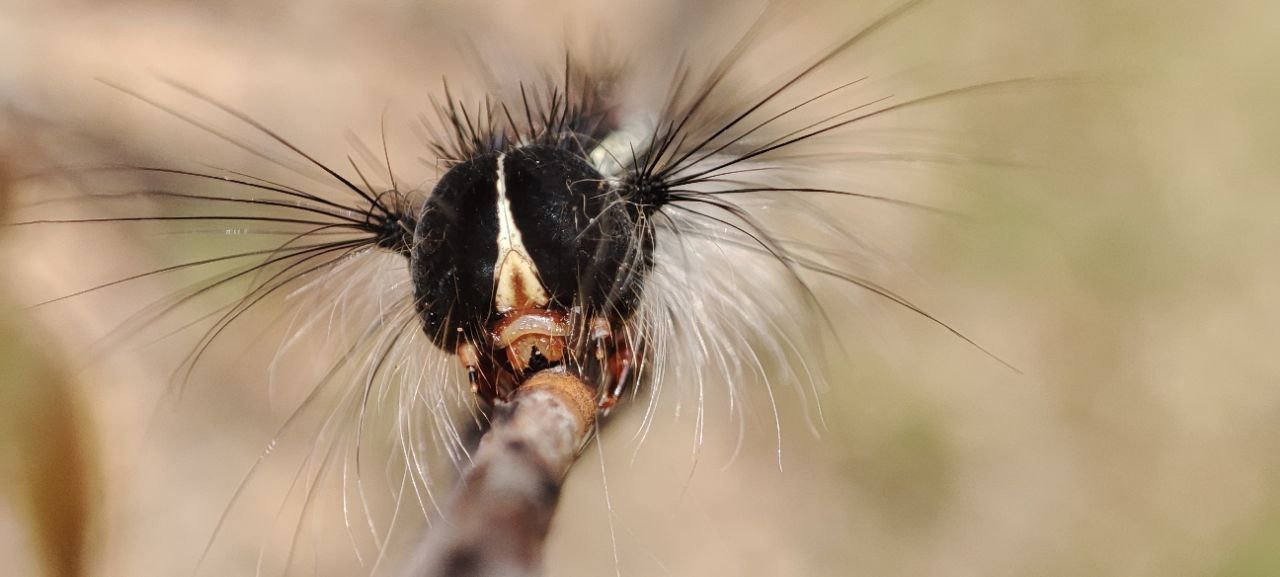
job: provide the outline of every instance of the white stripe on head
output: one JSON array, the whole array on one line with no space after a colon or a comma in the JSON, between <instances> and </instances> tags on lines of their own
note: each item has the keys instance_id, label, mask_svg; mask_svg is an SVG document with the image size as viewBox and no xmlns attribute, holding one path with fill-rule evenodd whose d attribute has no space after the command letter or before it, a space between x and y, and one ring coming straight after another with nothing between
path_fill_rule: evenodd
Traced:
<instances>
[{"instance_id":1,"label":"white stripe on head","mask_svg":"<svg viewBox=\"0 0 1280 577\"><path fill-rule=\"evenodd\" d=\"M498 156L496 185L497 191L496 211L498 222L498 253L494 274L496 287L494 304L497 311L503 313L519 308L544 307L550 300L541 282L536 266L523 245L522 236L514 221L510 203L506 194L505 153Z\"/></svg>"}]
</instances>

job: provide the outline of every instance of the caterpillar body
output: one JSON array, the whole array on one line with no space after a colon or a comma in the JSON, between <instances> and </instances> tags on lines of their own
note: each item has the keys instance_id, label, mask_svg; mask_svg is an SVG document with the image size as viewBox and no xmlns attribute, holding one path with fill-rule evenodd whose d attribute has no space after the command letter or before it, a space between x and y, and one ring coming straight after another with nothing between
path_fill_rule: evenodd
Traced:
<instances>
[{"instance_id":1,"label":"caterpillar body","mask_svg":"<svg viewBox=\"0 0 1280 577\"><path fill-rule=\"evenodd\" d=\"M474 92L445 81L410 130L424 145L425 178L393 160L403 148L389 145L386 119L374 146L353 138L351 155L336 163L187 81L162 79L163 89L183 99L173 106L128 83L107 82L214 140L229 142L267 170L130 162L53 170L32 179L73 181L83 194L30 204L14 226L50 235L60 227L122 226L172 235L203 253L51 298L43 306L166 279L168 292L128 314L103 341L187 339L170 379L179 390L237 351L268 351L258 364L274 387L304 383L265 452L239 485L195 563L201 575L226 557L222 543L251 506L247 495L278 458L276 445L304 439L281 491L287 504L268 508L271 530L252 560L232 559L232 570L267 575L330 570L324 546L302 545L313 525L336 524L361 571L394 575L398 541L412 540L411 517L437 518L441 486L449 486L491 413L531 374L567 370L594 385L600 409L639 413L637 439L645 439L664 407L693 415L696 448L712 411L722 410L741 429L751 418L770 423L781 461L780 387L792 389L808 425L821 428L819 397L827 385L822 356L843 329L825 311L836 292L878 302L923 319L1003 364L959 330L875 278L876 257L866 238L843 218L852 210L910 218L949 218L949 211L857 183L849 167L865 161L970 161L963 155L876 149L877 137L893 131L881 123L932 104L1043 81L1021 77L957 83L911 95L896 93L893 80L850 66L850 55L932 3L913 0L882 6L837 39L772 73L761 46L778 47L777 31L806 16L799 6L784 1L752 6L715 49L697 45L694 56L646 45L667 58L658 63L608 58L602 49L561 48L554 63L506 78L491 54L466 59L484 80ZM319 486L334 482L338 517L323 515ZM300 377L286 369L301 353L312 376ZM872 148L849 145L863 134Z\"/></svg>"}]
</instances>

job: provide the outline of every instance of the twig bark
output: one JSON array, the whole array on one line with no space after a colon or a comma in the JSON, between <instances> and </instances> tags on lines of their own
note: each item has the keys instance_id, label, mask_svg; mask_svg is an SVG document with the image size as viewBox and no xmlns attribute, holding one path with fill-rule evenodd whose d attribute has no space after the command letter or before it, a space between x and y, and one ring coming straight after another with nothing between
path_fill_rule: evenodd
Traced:
<instances>
[{"instance_id":1,"label":"twig bark","mask_svg":"<svg viewBox=\"0 0 1280 577\"><path fill-rule=\"evenodd\" d=\"M540 575L543 547L557 503L563 479L576 458L595 421L597 405L592 389L578 378L564 373L542 372L531 377L515 392L512 401L494 409L491 427L482 440L442 522L434 528L408 565L403 577L468 577L472 576L529 577Z\"/></svg>"}]
</instances>

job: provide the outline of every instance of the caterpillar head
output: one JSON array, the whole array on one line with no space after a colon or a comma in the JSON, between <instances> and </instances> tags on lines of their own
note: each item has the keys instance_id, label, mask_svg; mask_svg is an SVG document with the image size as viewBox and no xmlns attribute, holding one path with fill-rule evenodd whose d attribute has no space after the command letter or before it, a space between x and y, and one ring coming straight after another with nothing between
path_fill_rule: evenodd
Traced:
<instances>
[{"instance_id":1,"label":"caterpillar head","mask_svg":"<svg viewBox=\"0 0 1280 577\"><path fill-rule=\"evenodd\" d=\"M651 260L652 239L639 209L579 153L560 145L533 144L480 154L455 165L439 181L417 219L410 255L416 309L431 340L445 351L456 352L467 369L474 390L488 402L504 397L529 374L548 368L600 373L608 382L605 394L620 387L633 360L616 356L631 349L614 330L625 323L637 305Z\"/></svg>"}]
</instances>

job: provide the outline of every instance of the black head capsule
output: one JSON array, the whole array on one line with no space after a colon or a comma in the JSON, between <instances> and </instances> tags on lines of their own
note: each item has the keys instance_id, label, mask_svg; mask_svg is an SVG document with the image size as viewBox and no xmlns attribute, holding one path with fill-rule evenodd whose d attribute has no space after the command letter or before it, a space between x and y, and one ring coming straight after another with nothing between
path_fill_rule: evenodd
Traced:
<instances>
[{"instance_id":1,"label":"black head capsule","mask_svg":"<svg viewBox=\"0 0 1280 577\"><path fill-rule=\"evenodd\" d=\"M621 387L633 364L632 346L615 344L623 339L613 331L624 324L635 309L651 259L652 234L638 209L580 153L553 145L530 145L477 155L453 167L439 181L417 220L411 254L415 302L426 332L438 347L457 353L470 374L474 390L487 401L506 397L524 378L539 370L558 367L596 372L606 398Z\"/></svg>"}]
</instances>

